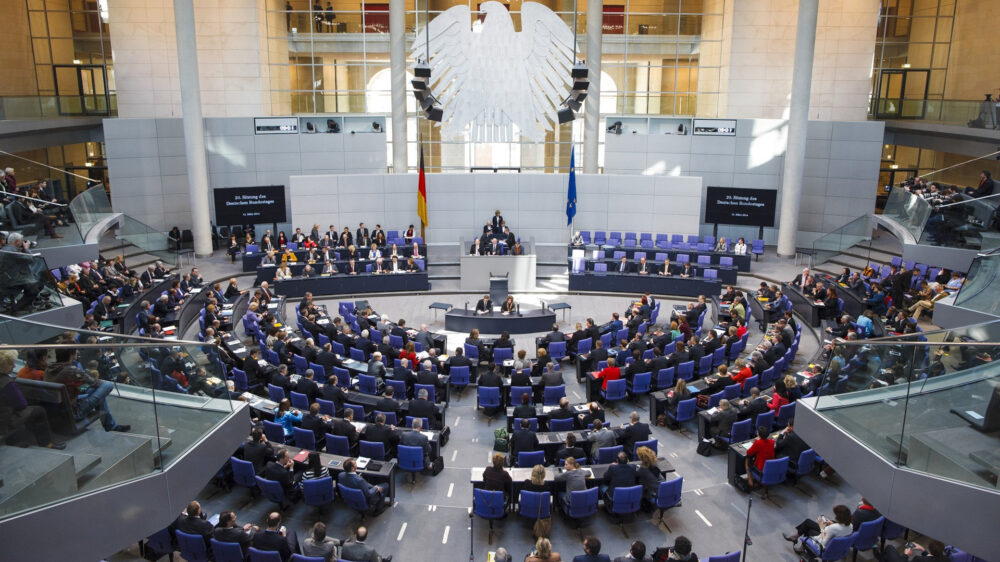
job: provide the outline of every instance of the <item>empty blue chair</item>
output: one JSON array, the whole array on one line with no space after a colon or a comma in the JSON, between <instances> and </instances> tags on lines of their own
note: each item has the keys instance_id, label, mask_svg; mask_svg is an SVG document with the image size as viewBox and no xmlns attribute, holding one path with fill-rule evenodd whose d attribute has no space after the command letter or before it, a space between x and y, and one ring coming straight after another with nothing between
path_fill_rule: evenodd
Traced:
<instances>
[{"instance_id":1,"label":"empty blue chair","mask_svg":"<svg viewBox=\"0 0 1000 562\"><path fill-rule=\"evenodd\" d=\"M386 459L386 455L384 443L359 440L359 455L365 457L380 461Z\"/></svg>"},{"instance_id":2,"label":"empty blue chair","mask_svg":"<svg viewBox=\"0 0 1000 562\"><path fill-rule=\"evenodd\" d=\"M600 391L602 396L606 401L615 401L624 399L626 396L626 379L618 379L614 380L606 381L608 389Z\"/></svg>"},{"instance_id":3,"label":"empty blue chair","mask_svg":"<svg viewBox=\"0 0 1000 562\"><path fill-rule=\"evenodd\" d=\"M712 371L713 355L707 355L700 358L698 366L698 372L701 377L708 376Z\"/></svg>"},{"instance_id":4,"label":"empty blue chair","mask_svg":"<svg viewBox=\"0 0 1000 562\"><path fill-rule=\"evenodd\" d=\"M561 342L551 342L548 347L548 352L549 356L552 360L557 362L561 360L566 357L566 353L567 345L565 341Z\"/></svg>"},{"instance_id":5,"label":"empty blue chair","mask_svg":"<svg viewBox=\"0 0 1000 562\"><path fill-rule=\"evenodd\" d=\"M258 488L261 492L262 496L278 504L279 506L279 511L283 511L286 506L286 498L283 487L279 482L265 479L257 475L256 479Z\"/></svg>"},{"instance_id":6,"label":"empty blue chair","mask_svg":"<svg viewBox=\"0 0 1000 562\"><path fill-rule=\"evenodd\" d=\"M551 513L551 496L550 492L536 492L525 490L520 491L518 503L519 507L518 514L530 520L550 517Z\"/></svg>"},{"instance_id":7,"label":"empty blue chair","mask_svg":"<svg viewBox=\"0 0 1000 562\"><path fill-rule=\"evenodd\" d=\"M348 437L326 433L325 435L326 449L328 453L341 456L351 456L350 445Z\"/></svg>"},{"instance_id":8,"label":"empty blue chair","mask_svg":"<svg viewBox=\"0 0 1000 562\"><path fill-rule=\"evenodd\" d=\"M558 386L548 386L544 388L543 395L543 405L557 405L561 399L566 396L565 385L560 385Z\"/></svg>"},{"instance_id":9,"label":"empty blue chair","mask_svg":"<svg viewBox=\"0 0 1000 562\"><path fill-rule=\"evenodd\" d=\"M735 383L724 388L724 397L728 400L732 401L739 397L741 392L741 387L740 383Z\"/></svg>"},{"instance_id":10,"label":"empty blue chair","mask_svg":"<svg viewBox=\"0 0 1000 562\"><path fill-rule=\"evenodd\" d=\"M243 392L260 387L262 383L257 383L252 386L248 384L248 379L245 371L233 367L232 371L235 389L239 392Z\"/></svg>"},{"instance_id":11,"label":"empty blue chair","mask_svg":"<svg viewBox=\"0 0 1000 562\"><path fill-rule=\"evenodd\" d=\"M661 390L671 388L674 384L674 367L668 367L670 368L660 369L657 374L656 385L657 390Z\"/></svg>"},{"instance_id":12,"label":"empty blue chair","mask_svg":"<svg viewBox=\"0 0 1000 562\"><path fill-rule=\"evenodd\" d=\"M299 355L292 353L293 365L297 373L303 376L308 368L308 361L303 357Z\"/></svg>"},{"instance_id":13,"label":"empty blue chair","mask_svg":"<svg viewBox=\"0 0 1000 562\"><path fill-rule=\"evenodd\" d=\"M720 402L725 396L725 392L724 390L710 395L707 407L703 409L710 409L718 406Z\"/></svg>"},{"instance_id":14,"label":"empty blue chair","mask_svg":"<svg viewBox=\"0 0 1000 562\"><path fill-rule=\"evenodd\" d=\"M284 429L281 424L275 423L267 420L263 420L263 428L268 440L273 443L284 444L285 442Z\"/></svg>"},{"instance_id":15,"label":"empty blue chair","mask_svg":"<svg viewBox=\"0 0 1000 562\"><path fill-rule=\"evenodd\" d=\"M619 487L615 488L611 499L611 504L608 510L610 514L616 516L624 534L628 535L625 531L623 516L636 513L640 510L643 489L642 485L637 485L628 487Z\"/></svg>"},{"instance_id":16,"label":"empty blue chair","mask_svg":"<svg viewBox=\"0 0 1000 562\"><path fill-rule=\"evenodd\" d=\"M631 382L626 384L627 391L630 396L634 397L649 393L650 391L652 373L647 372L645 373L637 373Z\"/></svg>"},{"instance_id":17,"label":"empty blue chair","mask_svg":"<svg viewBox=\"0 0 1000 562\"><path fill-rule=\"evenodd\" d=\"M611 447L603 447L598 449L598 455L595 460L596 464L609 464L617 462L617 455L624 450L622 445Z\"/></svg>"},{"instance_id":18,"label":"empty blue chair","mask_svg":"<svg viewBox=\"0 0 1000 562\"><path fill-rule=\"evenodd\" d=\"M681 363L677 365L677 369L676 376L685 380L685 381L689 381L693 378L694 374L694 360Z\"/></svg>"},{"instance_id":19,"label":"empty blue chair","mask_svg":"<svg viewBox=\"0 0 1000 562\"><path fill-rule=\"evenodd\" d=\"M615 334L616 343L624 339L628 340L629 334L629 328L623 328L618 330Z\"/></svg>"},{"instance_id":20,"label":"empty blue chair","mask_svg":"<svg viewBox=\"0 0 1000 562\"><path fill-rule=\"evenodd\" d=\"M296 446L305 449L312 451L318 450L316 444L315 435L313 431L297 427L293 427L293 434Z\"/></svg>"},{"instance_id":21,"label":"empty blue chair","mask_svg":"<svg viewBox=\"0 0 1000 562\"><path fill-rule=\"evenodd\" d=\"M739 443L750 439L751 426L752 420L746 419L733 424L731 428L730 436L720 435L717 437L722 441L728 443Z\"/></svg>"},{"instance_id":22,"label":"empty blue chair","mask_svg":"<svg viewBox=\"0 0 1000 562\"><path fill-rule=\"evenodd\" d=\"M655 504L660 513L658 522L663 523L669 533L672 532L669 526L663 520L664 511L681 504L681 498L683 482L683 477L680 477L662 482L659 485Z\"/></svg>"},{"instance_id":23,"label":"empty blue chair","mask_svg":"<svg viewBox=\"0 0 1000 562\"><path fill-rule=\"evenodd\" d=\"M574 418L565 418L563 419L550 419L549 424L549 431L572 431L574 428Z\"/></svg>"},{"instance_id":24,"label":"empty blue chair","mask_svg":"<svg viewBox=\"0 0 1000 562\"><path fill-rule=\"evenodd\" d=\"M350 488L338 483L337 488L338 492L345 502L348 507L361 515L362 521L371 508L364 492L360 489Z\"/></svg>"},{"instance_id":25,"label":"empty blue chair","mask_svg":"<svg viewBox=\"0 0 1000 562\"><path fill-rule=\"evenodd\" d=\"M744 397L749 397L752 389L755 387L758 387L759 381L759 375L754 375L744 380L742 387L741 395Z\"/></svg>"},{"instance_id":26,"label":"empty blue chair","mask_svg":"<svg viewBox=\"0 0 1000 562\"><path fill-rule=\"evenodd\" d=\"M354 411L354 421L360 422L364 422L367 416L363 405L344 403L344 409L345 411L349 409Z\"/></svg>"},{"instance_id":27,"label":"empty blue chair","mask_svg":"<svg viewBox=\"0 0 1000 562\"><path fill-rule=\"evenodd\" d=\"M494 348L494 354L493 352L494 362L497 365L502 365L505 360L513 359L513 348L504 348Z\"/></svg>"},{"instance_id":28,"label":"empty blue chair","mask_svg":"<svg viewBox=\"0 0 1000 562\"><path fill-rule=\"evenodd\" d=\"M351 347L349 351L350 358L360 362L366 362L367 360L365 353L361 349Z\"/></svg>"},{"instance_id":29,"label":"empty blue chair","mask_svg":"<svg viewBox=\"0 0 1000 562\"><path fill-rule=\"evenodd\" d=\"M375 376L359 374L358 377L359 392L370 395L377 395L377 381Z\"/></svg>"},{"instance_id":30,"label":"empty blue chair","mask_svg":"<svg viewBox=\"0 0 1000 562\"><path fill-rule=\"evenodd\" d=\"M493 532L493 522L504 517L505 513L505 500L503 491L492 491L478 488L474 488L473 513L476 515L485 519L489 522L489 544L492 544Z\"/></svg>"},{"instance_id":31,"label":"empty blue chair","mask_svg":"<svg viewBox=\"0 0 1000 562\"><path fill-rule=\"evenodd\" d=\"M386 379L385 383L388 387L392 387L394 391L394 395L397 399L401 399L405 398L407 394L407 390L405 381L390 379Z\"/></svg>"},{"instance_id":32,"label":"empty blue chair","mask_svg":"<svg viewBox=\"0 0 1000 562\"><path fill-rule=\"evenodd\" d=\"M523 451L518 453L516 462L516 466L524 468L527 467L532 467L537 464L544 464L544 451Z\"/></svg>"},{"instance_id":33,"label":"empty blue chair","mask_svg":"<svg viewBox=\"0 0 1000 562\"><path fill-rule=\"evenodd\" d=\"M347 351L342 344L336 341L330 341L333 352L340 356L347 355Z\"/></svg>"},{"instance_id":34,"label":"empty blue chair","mask_svg":"<svg viewBox=\"0 0 1000 562\"><path fill-rule=\"evenodd\" d=\"M450 370L450 384L455 387L463 389L470 384L470 368L467 366L453 366Z\"/></svg>"},{"instance_id":35,"label":"empty blue chair","mask_svg":"<svg viewBox=\"0 0 1000 562\"><path fill-rule=\"evenodd\" d=\"M585 338L577 342L576 355L577 356L585 355L591 352L593 340L592 338Z\"/></svg>"},{"instance_id":36,"label":"empty blue chair","mask_svg":"<svg viewBox=\"0 0 1000 562\"><path fill-rule=\"evenodd\" d=\"M533 396L533 390L531 386L512 386L510 389L510 402L514 404L520 404L521 398L523 394L528 394L529 396ZM529 398L529 402L531 401Z\"/></svg>"},{"instance_id":37,"label":"empty blue chair","mask_svg":"<svg viewBox=\"0 0 1000 562\"><path fill-rule=\"evenodd\" d=\"M290 559L290 562L326 562L326 559L323 557L318 557L306 556L294 553L293 553Z\"/></svg>"},{"instance_id":38,"label":"empty blue chair","mask_svg":"<svg viewBox=\"0 0 1000 562\"><path fill-rule=\"evenodd\" d=\"M268 384L268 391L270 400L281 403L280 402L286 398L284 389L280 387L270 384Z\"/></svg>"},{"instance_id":39,"label":"empty blue chair","mask_svg":"<svg viewBox=\"0 0 1000 562\"><path fill-rule=\"evenodd\" d=\"M796 488L812 498L812 494L798 486L799 480L812 472L819 457L812 448L801 452L797 460L793 462L790 461L793 471L793 475L796 483ZM879 530L881 533L881 526Z\"/></svg>"},{"instance_id":40,"label":"empty blue chair","mask_svg":"<svg viewBox=\"0 0 1000 562\"><path fill-rule=\"evenodd\" d=\"M333 367L333 374L337 376L337 380L338 386L345 388L349 387L351 383L351 378L350 373L347 369L339 367Z\"/></svg>"},{"instance_id":41,"label":"empty blue chair","mask_svg":"<svg viewBox=\"0 0 1000 562\"><path fill-rule=\"evenodd\" d=\"M307 395L293 391L290 391L290 397L291 405L296 408L303 412L308 411L309 407L309 403Z\"/></svg>"},{"instance_id":42,"label":"empty blue chair","mask_svg":"<svg viewBox=\"0 0 1000 562\"><path fill-rule=\"evenodd\" d=\"M404 343L402 337L400 336L389 334L389 343L392 348L397 349L402 349Z\"/></svg>"},{"instance_id":43,"label":"empty blue chair","mask_svg":"<svg viewBox=\"0 0 1000 562\"><path fill-rule=\"evenodd\" d=\"M500 405L500 387L478 387L477 392L478 408L498 408Z\"/></svg>"},{"instance_id":44,"label":"empty blue chair","mask_svg":"<svg viewBox=\"0 0 1000 562\"><path fill-rule=\"evenodd\" d=\"M302 481L303 502L309 506L321 508L334 502L334 490L332 477L327 477Z\"/></svg>"},{"instance_id":45,"label":"empty blue chair","mask_svg":"<svg viewBox=\"0 0 1000 562\"><path fill-rule=\"evenodd\" d=\"M473 364L478 364L479 359L478 346L466 343L464 345L464 353L467 358L471 360Z\"/></svg>"},{"instance_id":46,"label":"empty blue chair","mask_svg":"<svg viewBox=\"0 0 1000 562\"><path fill-rule=\"evenodd\" d=\"M697 408L696 405L696 398L690 398L690 399L679 401L676 414L667 410L667 418L677 425L682 433L686 432L683 423L693 419Z\"/></svg>"},{"instance_id":47,"label":"empty blue chair","mask_svg":"<svg viewBox=\"0 0 1000 562\"><path fill-rule=\"evenodd\" d=\"M590 232L588 231L581 231L581 237L585 245L590 245L591 243L591 239Z\"/></svg>"},{"instance_id":48,"label":"empty blue chair","mask_svg":"<svg viewBox=\"0 0 1000 562\"><path fill-rule=\"evenodd\" d=\"M581 527L582 519L596 515L598 507L598 497L599 487L594 487L583 491L575 491L568 494L565 501L566 505L565 511L567 516L575 522L577 528Z\"/></svg>"},{"instance_id":49,"label":"empty blue chair","mask_svg":"<svg viewBox=\"0 0 1000 562\"><path fill-rule=\"evenodd\" d=\"M594 231L594 243L597 245L606 245L607 241L606 234L604 231Z\"/></svg>"},{"instance_id":50,"label":"empty blue chair","mask_svg":"<svg viewBox=\"0 0 1000 562\"><path fill-rule=\"evenodd\" d=\"M755 256L755 260L759 260L759 256L764 253L764 240L760 239L753 239L751 247L751 253Z\"/></svg>"},{"instance_id":51,"label":"empty blue chair","mask_svg":"<svg viewBox=\"0 0 1000 562\"><path fill-rule=\"evenodd\" d=\"M233 473L233 480L237 485L248 488L251 492L251 496L255 495L257 491L257 484L255 479L256 475L254 467L251 462L242 460L235 457L230 457L230 463Z\"/></svg>"},{"instance_id":52,"label":"empty blue chair","mask_svg":"<svg viewBox=\"0 0 1000 562\"><path fill-rule=\"evenodd\" d=\"M177 541L178 549L185 560L193 562L208 562L210 559L207 546L203 537L199 535L185 533L179 530L174 531Z\"/></svg>"},{"instance_id":53,"label":"empty blue chair","mask_svg":"<svg viewBox=\"0 0 1000 562\"><path fill-rule=\"evenodd\" d=\"M245 562L245 555L240 544L231 542L225 542L219 541L213 538L210 542L213 555L216 562Z\"/></svg>"},{"instance_id":54,"label":"empty blue chair","mask_svg":"<svg viewBox=\"0 0 1000 562\"><path fill-rule=\"evenodd\" d=\"M424 461L424 450L420 447L399 445L397 449L398 468L403 471L411 473L411 482L415 482L416 474L425 470Z\"/></svg>"}]
</instances>

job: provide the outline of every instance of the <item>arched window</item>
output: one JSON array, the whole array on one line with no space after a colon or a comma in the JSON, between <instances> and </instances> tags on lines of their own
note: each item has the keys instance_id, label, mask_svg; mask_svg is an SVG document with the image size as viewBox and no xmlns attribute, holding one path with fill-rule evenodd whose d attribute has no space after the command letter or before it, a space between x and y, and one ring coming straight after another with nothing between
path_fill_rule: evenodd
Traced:
<instances>
[{"instance_id":1,"label":"arched window","mask_svg":"<svg viewBox=\"0 0 1000 562\"><path fill-rule=\"evenodd\" d=\"M391 72L388 67L377 72L372 76L367 85L365 94L367 111L369 113L391 113L392 109L391 104ZM407 95L406 96L406 109L408 114L416 111L416 103L409 86L413 76L410 72L406 72Z\"/></svg>"}]
</instances>

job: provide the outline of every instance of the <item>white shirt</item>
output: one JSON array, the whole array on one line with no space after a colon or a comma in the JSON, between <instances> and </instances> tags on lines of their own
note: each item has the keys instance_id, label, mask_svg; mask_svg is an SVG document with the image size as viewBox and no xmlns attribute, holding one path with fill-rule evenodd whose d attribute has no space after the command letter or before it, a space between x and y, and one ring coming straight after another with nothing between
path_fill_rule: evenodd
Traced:
<instances>
[{"instance_id":1,"label":"white shirt","mask_svg":"<svg viewBox=\"0 0 1000 562\"><path fill-rule=\"evenodd\" d=\"M745 255L747 250L747 248L745 244L737 243L733 248L733 253L734 253L738 255Z\"/></svg>"}]
</instances>

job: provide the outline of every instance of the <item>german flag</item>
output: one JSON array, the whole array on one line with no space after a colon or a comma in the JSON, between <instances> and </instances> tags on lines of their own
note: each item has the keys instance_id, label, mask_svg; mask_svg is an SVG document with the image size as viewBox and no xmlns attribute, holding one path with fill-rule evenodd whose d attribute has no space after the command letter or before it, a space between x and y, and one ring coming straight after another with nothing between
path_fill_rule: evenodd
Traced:
<instances>
[{"instance_id":1,"label":"german flag","mask_svg":"<svg viewBox=\"0 0 1000 562\"><path fill-rule=\"evenodd\" d=\"M424 167L424 160L422 146L420 148L419 163L418 199L418 215L421 221L423 228L429 225L427 209L427 204L426 181Z\"/></svg>"}]
</instances>

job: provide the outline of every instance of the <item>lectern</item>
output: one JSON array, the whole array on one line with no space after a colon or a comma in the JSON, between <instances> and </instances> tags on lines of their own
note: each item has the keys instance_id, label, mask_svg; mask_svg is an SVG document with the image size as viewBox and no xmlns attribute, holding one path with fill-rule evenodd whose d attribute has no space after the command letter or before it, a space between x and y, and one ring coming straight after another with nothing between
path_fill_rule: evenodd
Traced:
<instances>
[{"instance_id":1,"label":"lectern","mask_svg":"<svg viewBox=\"0 0 1000 562\"><path fill-rule=\"evenodd\" d=\"M489 292L491 301L497 306L501 305L506 300L506 296L509 294L508 283L508 273L498 274L491 273L490 274L490 287Z\"/></svg>"}]
</instances>

